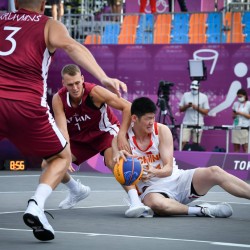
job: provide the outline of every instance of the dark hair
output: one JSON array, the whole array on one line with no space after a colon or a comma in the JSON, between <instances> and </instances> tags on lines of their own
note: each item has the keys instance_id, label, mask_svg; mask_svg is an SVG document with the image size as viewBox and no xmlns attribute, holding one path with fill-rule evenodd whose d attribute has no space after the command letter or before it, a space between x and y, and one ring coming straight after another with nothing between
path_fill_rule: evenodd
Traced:
<instances>
[{"instance_id":1,"label":"dark hair","mask_svg":"<svg viewBox=\"0 0 250 250\"><path fill-rule=\"evenodd\" d=\"M242 88L237 91L237 96L239 94L245 96L246 101L248 101L248 95L245 89Z\"/></svg>"},{"instance_id":2,"label":"dark hair","mask_svg":"<svg viewBox=\"0 0 250 250\"><path fill-rule=\"evenodd\" d=\"M136 99L132 102L131 111L131 115L135 115L139 117L139 118L148 113L156 113L157 108L154 102L150 99L146 97L141 97Z\"/></svg>"}]
</instances>

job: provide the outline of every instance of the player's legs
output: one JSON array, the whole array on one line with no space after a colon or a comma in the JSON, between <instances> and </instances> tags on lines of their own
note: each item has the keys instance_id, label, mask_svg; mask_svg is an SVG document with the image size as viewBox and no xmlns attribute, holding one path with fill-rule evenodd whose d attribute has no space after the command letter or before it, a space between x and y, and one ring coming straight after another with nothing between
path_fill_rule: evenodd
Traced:
<instances>
[{"instance_id":1,"label":"player's legs","mask_svg":"<svg viewBox=\"0 0 250 250\"><path fill-rule=\"evenodd\" d=\"M250 185L235 176L232 175L228 173L219 167L217 166L210 166L212 167L204 168L197 168L194 173L192 182L195 190L199 195L203 195L207 193L213 186L218 185L226 191L231 194L235 196L243 198L250 199Z\"/></svg>"},{"instance_id":2,"label":"player's legs","mask_svg":"<svg viewBox=\"0 0 250 250\"><path fill-rule=\"evenodd\" d=\"M173 199L167 198L163 195L159 193L148 193L143 200L143 203L151 208L157 215L164 216L169 215L167 216L176 215L187 215L188 213L188 206L180 203L177 201Z\"/></svg>"},{"instance_id":3,"label":"player's legs","mask_svg":"<svg viewBox=\"0 0 250 250\"><path fill-rule=\"evenodd\" d=\"M135 186L122 186L128 195L129 201L128 200L129 210L128 208L125 212L125 216L130 218L147 217L152 217L153 213L151 209L143 204L141 201L140 197L139 197L136 189ZM105 164L113 173L114 163L112 153L112 147L108 147L104 152L104 158Z\"/></svg>"},{"instance_id":4,"label":"player's legs","mask_svg":"<svg viewBox=\"0 0 250 250\"><path fill-rule=\"evenodd\" d=\"M51 158L47 159L47 166L44 170L40 177L40 181L38 182L43 183L48 185L53 189L55 189L62 179L66 173L69 165L70 163L70 152L68 144L65 149L62 152L55 156Z\"/></svg>"},{"instance_id":5,"label":"player's legs","mask_svg":"<svg viewBox=\"0 0 250 250\"><path fill-rule=\"evenodd\" d=\"M48 222L44 212L44 205L47 199L51 194L54 188L59 184L67 170L70 160L70 151L66 141L57 127L53 118L49 111L48 107L43 107L29 104L31 103L17 101L5 100L1 102L1 114L11 111L12 115L7 120L8 130L6 134L6 137L17 146L24 155L42 157L46 158L48 162L48 166L40 177L38 186L33 197L28 202L28 206L23 217L25 224L33 229L33 233L37 239L44 241L45 240L52 240L54 237L54 230ZM12 117L16 118L13 121Z\"/></svg>"}]
</instances>

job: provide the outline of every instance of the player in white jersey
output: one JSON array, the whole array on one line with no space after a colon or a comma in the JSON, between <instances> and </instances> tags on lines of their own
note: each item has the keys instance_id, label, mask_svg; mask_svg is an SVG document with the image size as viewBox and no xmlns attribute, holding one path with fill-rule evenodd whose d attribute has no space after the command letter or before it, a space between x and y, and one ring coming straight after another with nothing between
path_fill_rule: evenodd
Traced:
<instances>
[{"instance_id":1,"label":"player in white jersey","mask_svg":"<svg viewBox=\"0 0 250 250\"><path fill-rule=\"evenodd\" d=\"M187 170L182 170L177 168L173 155L173 138L170 130L166 125L155 122L156 105L148 98L142 97L133 101L131 108L131 117L132 121L131 126L128 131L128 138L131 150L130 152L123 150L119 151L117 145L115 138L112 144L114 159L117 163L120 157L131 156L137 157L145 167L144 172L145 172L137 186L138 193L144 204L152 209L158 216L183 215L191 215L213 217L230 217L232 214L232 207L226 203L221 203L214 205L206 203L195 206L187 206L190 202L206 194L213 186L218 185L232 195L243 198L250 199L250 185L238 178L226 172L218 166L213 166L205 168L199 168Z\"/></svg>"}]
</instances>

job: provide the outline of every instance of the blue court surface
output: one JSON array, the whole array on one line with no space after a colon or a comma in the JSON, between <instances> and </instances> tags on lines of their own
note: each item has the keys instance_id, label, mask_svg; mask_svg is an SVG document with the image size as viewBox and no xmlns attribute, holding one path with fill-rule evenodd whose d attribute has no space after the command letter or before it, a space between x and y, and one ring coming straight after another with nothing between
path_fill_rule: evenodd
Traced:
<instances>
[{"instance_id":1,"label":"blue court surface","mask_svg":"<svg viewBox=\"0 0 250 250\"><path fill-rule=\"evenodd\" d=\"M0 250L42 249L51 250L103 249L114 250L132 249L151 250L199 249L200 250L235 249L250 248L250 201L234 197L226 193L218 187L213 188L202 200L197 200L196 204L206 201L214 204L218 202L229 202L234 210L233 216L229 218L213 218L178 216L174 217L134 218L126 218L124 212L128 208L124 201L126 194L116 181L112 175L80 172L74 174L75 179L80 179L82 183L91 187L92 191L89 197L77 204L75 208L67 210L59 210L58 205L67 195L66 188L60 184L47 201L46 209L54 216L54 220L47 216L55 231L55 240L48 242L41 242L35 239L31 230L23 222L22 217L26 207L28 199L33 195L39 180L40 171L26 171L20 172L0 171Z\"/></svg>"}]
</instances>

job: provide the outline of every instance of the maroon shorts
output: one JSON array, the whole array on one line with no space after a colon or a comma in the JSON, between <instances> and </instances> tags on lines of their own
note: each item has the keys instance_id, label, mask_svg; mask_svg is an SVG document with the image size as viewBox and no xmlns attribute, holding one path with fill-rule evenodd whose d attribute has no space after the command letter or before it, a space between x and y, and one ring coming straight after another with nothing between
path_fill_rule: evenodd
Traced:
<instances>
[{"instance_id":1,"label":"maroon shorts","mask_svg":"<svg viewBox=\"0 0 250 250\"><path fill-rule=\"evenodd\" d=\"M31 103L0 98L0 140L4 138L9 139L12 143L16 145L19 150L25 155L30 156L35 156L40 157L46 159L61 152L65 147L67 143L65 139L59 130L55 123L54 119L49 111L49 107L45 108Z\"/></svg>"},{"instance_id":2,"label":"maroon shorts","mask_svg":"<svg viewBox=\"0 0 250 250\"><path fill-rule=\"evenodd\" d=\"M80 141L72 140L71 138L70 143L70 145L72 154L76 157L77 160L75 162L76 164L80 164L97 154L99 153L103 154L105 150L111 147L112 140L115 137L108 132L103 133L103 131L101 135L101 133L97 136L90 136L90 132L88 136L86 136L84 140Z\"/></svg>"}]
</instances>

